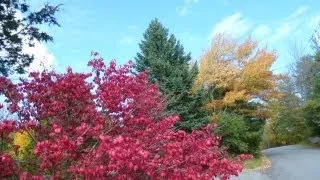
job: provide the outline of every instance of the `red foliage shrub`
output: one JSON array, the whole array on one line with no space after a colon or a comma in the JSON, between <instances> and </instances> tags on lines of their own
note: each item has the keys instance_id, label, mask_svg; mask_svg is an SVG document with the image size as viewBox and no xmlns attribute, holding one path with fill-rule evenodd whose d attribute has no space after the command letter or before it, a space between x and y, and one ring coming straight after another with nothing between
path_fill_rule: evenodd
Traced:
<instances>
[{"instance_id":1,"label":"red foliage shrub","mask_svg":"<svg viewBox=\"0 0 320 180\"><path fill-rule=\"evenodd\" d=\"M3 179L11 177L17 175L17 168L12 157L9 155L4 153L0 153L0 178Z\"/></svg>"},{"instance_id":2,"label":"red foliage shrub","mask_svg":"<svg viewBox=\"0 0 320 180\"><path fill-rule=\"evenodd\" d=\"M47 71L30 73L29 78L21 80L17 85L4 77L0 78L0 93L6 96L10 111L18 114L19 121L3 121L0 125L0 139L9 142L11 132L21 129L27 131L35 142L34 153L39 160L39 166L35 173L27 172L20 168L18 173L14 160L7 154L1 151L0 168L1 178L19 174L21 179L40 179L48 176L58 179L73 179L77 178L92 179L147 179L151 178L160 179L210 179L215 176L225 179L232 175L237 175L242 168L241 161L249 156L242 156L234 160L228 160L226 152L219 149L219 137L213 136L210 125L203 130L194 131L188 134L183 131L175 131L171 128L180 118L176 116L170 117L164 117L163 108L163 101L156 85L150 84L146 73L133 74L131 62L118 69L113 60L107 68L101 59L95 58L88 63L93 69L93 74L74 73L70 67L65 74Z\"/></svg>"}]
</instances>

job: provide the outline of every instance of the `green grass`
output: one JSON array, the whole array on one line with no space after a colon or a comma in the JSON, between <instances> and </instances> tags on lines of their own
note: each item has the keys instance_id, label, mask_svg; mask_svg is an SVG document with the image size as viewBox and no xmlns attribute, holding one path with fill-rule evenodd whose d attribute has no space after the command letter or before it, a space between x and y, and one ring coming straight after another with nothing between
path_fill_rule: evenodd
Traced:
<instances>
[{"instance_id":1,"label":"green grass","mask_svg":"<svg viewBox=\"0 0 320 180\"><path fill-rule=\"evenodd\" d=\"M244 163L244 168L247 169L263 169L267 168L271 166L271 161L265 156L261 156L259 157L248 160L247 159Z\"/></svg>"}]
</instances>

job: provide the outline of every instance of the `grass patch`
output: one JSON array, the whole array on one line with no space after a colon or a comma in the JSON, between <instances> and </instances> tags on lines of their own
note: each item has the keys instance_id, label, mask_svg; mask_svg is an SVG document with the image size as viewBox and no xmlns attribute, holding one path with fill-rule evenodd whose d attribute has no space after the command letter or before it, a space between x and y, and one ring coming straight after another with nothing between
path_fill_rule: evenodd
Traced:
<instances>
[{"instance_id":1,"label":"grass patch","mask_svg":"<svg viewBox=\"0 0 320 180\"><path fill-rule=\"evenodd\" d=\"M246 160L244 163L244 168L247 169L253 169L251 170L259 169L263 169L267 168L271 166L271 162L266 156L262 155L263 156L253 158L249 160Z\"/></svg>"}]
</instances>

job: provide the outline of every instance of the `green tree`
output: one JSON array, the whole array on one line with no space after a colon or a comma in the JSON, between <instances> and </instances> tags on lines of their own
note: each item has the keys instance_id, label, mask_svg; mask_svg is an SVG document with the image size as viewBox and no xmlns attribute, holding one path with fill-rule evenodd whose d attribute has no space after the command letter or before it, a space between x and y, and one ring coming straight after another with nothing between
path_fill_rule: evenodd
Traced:
<instances>
[{"instance_id":1,"label":"green tree","mask_svg":"<svg viewBox=\"0 0 320 180\"><path fill-rule=\"evenodd\" d=\"M43 42L53 41L53 37L43 31L39 29L39 25L46 24L59 26L59 25L55 16L59 10L59 6L53 6L48 4L44 5L44 7L38 11L34 12L30 10L30 6L24 1L18 0L0 0L0 53L1 51L0 60L0 74L7 76L8 75L13 72L24 73L24 68L29 66L32 61L35 58L31 55L24 53L22 49L24 45L32 47L36 41Z\"/></svg>"},{"instance_id":2,"label":"green tree","mask_svg":"<svg viewBox=\"0 0 320 180\"><path fill-rule=\"evenodd\" d=\"M314 74L312 78L312 80L309 84L310 87L311 85L311 93L310 97L306 103L304 107L304 112L305 118L313 129L313 134L315 135L319 135L320 133L320 68L315 70L314 69ZM319 35L315 33L314 39L314 47L315 51L312 57L313 57L314 63L318 63L319 66L320 62L320 46ZM316 36L319 38L315 38Z\"/></svg>"},{"instance_id":3,"label":"green tree","mask_svg":"<svg viewBox=\"0 0 320 180\"><path fill-rule=\"evenodd\" d=\"M314 55L307 55L303 56L296 62L294 72L292 73L292 77L293 77L296 89L296 93L299 93L302 99L302 100L307 101L312 96L313 90L312 90L315 79L317 73L320 72L320 62L317 62L316 57L318 56Z\"/></svg>"},{"instance_id":4,"label":"green tree","mask_svg":"<svg viewBox=\"0 0 320 180\"><path fill-rule=\"evenodd\" d=\"M313 92L311 97L306 103L304 108L305 112L305 117L313 128L314 131L312 132L316 135L319 135L320 133L320 78L319 74L314 78L313 87Z\"/></svg>"},{"instance_id":5,"label":"green tree","mask_svg":"<svg viewBox=\"0 0 320 180\"><path fill-rule=\"evenodd\" d=\"M137 53L136 59L136 70L139 72L146 71L150 71L150 81L154 83L158 83L161 91L163 92L167 100L167 112L170 114L180 114L182 121L178 126L178 128L182 128L188 130L201 127L208 122L207 112L202 108L204 102L203 93L200 91L193 94L191 90L194 80L198 72L198 69L196 65L190 66L191 57L190 53L185 53L183 47L173 34L169 35L169 30L160 23L158 19L153 19L143 35L143 39L139 45L141 52Z\"/></svg>"},{"instance_id":6,"label":"green tree","mask_svg":"<svg viewBox=\"0 0 320 180\"><path fill-rule=\"evenodd\" d=\"M273 146L283 145L294 144L298 143L306 139L311 133L311 129L308 124L308 121L304 118L302 105L304 100L297 96L300 93L297 93L295 87L295 83L292 77L288 76L288 77L283 79L277 88L282 94L282 98L277 99L269 103L268 109L271 114L266 126L265 130L267 135L266 139L268 147Z\"/></svg>"}]
</instances>

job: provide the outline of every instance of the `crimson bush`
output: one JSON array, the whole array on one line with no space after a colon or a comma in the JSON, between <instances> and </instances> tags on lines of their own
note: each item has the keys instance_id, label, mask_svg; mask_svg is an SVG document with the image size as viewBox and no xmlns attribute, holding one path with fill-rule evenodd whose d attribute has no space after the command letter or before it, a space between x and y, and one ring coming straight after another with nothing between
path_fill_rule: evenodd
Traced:
<instances>
[{"instance_id":1,"label":"crimson bush","mask_svg":"<svg viewBox=\"0 0 320 180\"><path fill-rule=\"evenodd\" d=\"M53 71L31 72L29 78L21 79L19 83L14 83L5 77L0 77L0 93L5 95L7 107L11 114L17 114L18 120L3 119L0 125L0 140L16 148L12 143L11 134L21 130L27 132L34 142L33 152L37 160L33 166L38 167L31 172L20 166L18 160L3 149L0 153L0 178L43 179L47 177L55 179L184 179L211 179L216 176L226 180L232 175L237 175L242 169L241 161L251 156L242 155L230 160L225 152L219 149L220 138L211 133L213 129L209 126L204 129L187 133L183 131L174 131L172 127L179 120L178 116L165 117L163 111L165 105L156 85L148 83L148 76L145 72L136 74L132 72L132 62L118 68L113 60L107 68L101 58L95 57L87 64L93 68L92 73L74 73L70 67L64 75Z\"/></svg>"}]
</instances>

